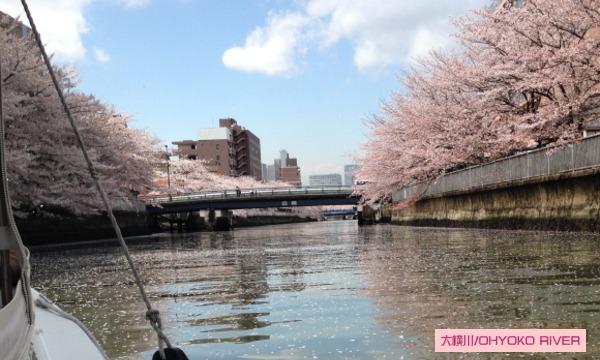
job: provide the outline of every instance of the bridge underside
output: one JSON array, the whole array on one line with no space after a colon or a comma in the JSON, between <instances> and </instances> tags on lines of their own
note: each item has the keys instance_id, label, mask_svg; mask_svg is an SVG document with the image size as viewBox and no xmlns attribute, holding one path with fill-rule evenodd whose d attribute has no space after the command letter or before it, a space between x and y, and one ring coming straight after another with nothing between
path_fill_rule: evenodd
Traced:
<instances>
[{"instance_id":1,"label":"bridge underside","mask_svg":"<svg viewBox=\"0 0 600 360\"><path fill-rule=\"evenodd\" d=\"M163 204L162 207L148 206L147 209L148 214L162 214L184 212L190 212L209 209L218 210L252 209L259 208L272 208L310 206L345 205L356 205L360 199L359 197L335 197L329 198L325 197L305 198L297 198L291 197L286 199L281 198L277 199L258 199L254 200L244 199L237 199L217 200L212 202L178 203Z\"/></svg>"},{"instance_id":2,"label":"bridge underside","mask_svg":"<svg viewBox=\"0 0 600 360\"><path fill-rule=\"evenodd\" d=\"M350 210L336 210L322 211L321 214L322 216L327 217L342 216L355 215L355 213L356 213L354 209Z\"/></svg>"}]
</instances>

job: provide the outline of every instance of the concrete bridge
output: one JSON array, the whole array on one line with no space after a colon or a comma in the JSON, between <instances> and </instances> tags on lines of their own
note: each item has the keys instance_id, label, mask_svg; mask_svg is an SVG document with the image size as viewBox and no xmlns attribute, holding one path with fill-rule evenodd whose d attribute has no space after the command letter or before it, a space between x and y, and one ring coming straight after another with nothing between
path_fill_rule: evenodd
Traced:
<instances>
[{"instance_id":1,"label":"concrete bridge","mask_svg":"<svg viewBox=\"0 0 600 360\"><path fill-rule=\"evenodd\" d=\"M341 210L327 210L321 211L321 216L323 219L334 218L348 219L357 218L358 212L357 208L355 206L353 209Z\"/></svg>"},{"instance_id":2,"label":"concrete bridge","mask_svg":"<svg viewBox=\"0 0 600 360\"><path fill-rule=\"evenodd\" d=\"M259 208L273 208L307 206L342 205L355 205L360 201L360 196L353 196L353 190L349 187L287 187L283 188L270 188L238 189L218 191L214 190L180 195L149 197L142 198L146 203L147 213L152 214L164 214L212 209L225 210Z\"/></svg>"},{"instance_id":3,"label":"concrete bridge","mask_svg":"<svg viewBox=\"0 0 600 360\"><path fill-rule=\"evenodd\" d=\"M169 221L172 230L176 226L180 232L183 227L194 230L199 229L227 229L231 227L232 209L283 208L306 206L349 205L357 205L360 200L360 196L354 196L352 188L348 187L285 187L283 188L267 188L216 190L185 194L166 196L146 197L142 198L146 203L146 209L149 216L153 217L156 225L162 221Z\"/></svg>"}]
</instances>

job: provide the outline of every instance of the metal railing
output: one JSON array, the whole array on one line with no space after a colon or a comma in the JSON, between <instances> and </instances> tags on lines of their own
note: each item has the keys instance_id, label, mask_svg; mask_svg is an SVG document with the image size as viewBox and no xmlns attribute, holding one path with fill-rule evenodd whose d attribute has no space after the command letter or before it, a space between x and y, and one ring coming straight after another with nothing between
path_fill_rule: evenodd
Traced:
<instances>
[{"instance_id":1,"label":"metal railing","mask_svg":"<svg viewBox=\"0 0 600 360\"><path fill-rule=\"evenodd\" d=\"M335 187L307 187L263 188L242 189L216 190L211 190L199 192L173 195L141 196L140 199L145 201L149 205L172 203L213 201L237 199L260 199L296 196L336 195L335 194L350 196L353 192L352 187Z\"/></svg>"},{"instance_id":2,"label":"metal railing","mask_svg":"<svg viewBox=\"0 0 600 360\"><path fill-rule=\"evenodd\" d=\"M446 193L471 190L499 184L509 184L516 181L531 180L542 177L562 174L587 169L600 168L600 135L595 135L566 146L533 150L489 163L463 169L440 176L428 184L417 184L408 186L392 195L395 202L415 197L440 195Z\"/></svg>"}]
</instances>

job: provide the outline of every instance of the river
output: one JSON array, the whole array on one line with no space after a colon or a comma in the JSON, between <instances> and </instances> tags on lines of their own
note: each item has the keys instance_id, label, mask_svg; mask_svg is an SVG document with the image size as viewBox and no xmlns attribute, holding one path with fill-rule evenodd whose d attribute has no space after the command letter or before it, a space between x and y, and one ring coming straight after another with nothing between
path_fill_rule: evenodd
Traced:
<instances>
[{"instance_id":1,"label":"river","mask_svg":"<svg viewBox=\"0 0 600 360\"><path fill-rule=\"evenodd\" d=\"M600 236L592 234L426 228L417 228L383 225L360 227L353 221L325 222L245 228L222 233L163 234L135 240L130 247L154 306L160 310L164 329L172 342L183 349L190 359L353 359L563 358L558 354L492 354L466 357L462 354L434 353L434 329L446 328L587 328L587 353L576 358L600 358ZM123 256L116 244L107 246L32 254L32 285L83 321L101 342L111 359L150 359L156 348L156 337L144 317L145 308Z\"/></svg>"}]
</instances>

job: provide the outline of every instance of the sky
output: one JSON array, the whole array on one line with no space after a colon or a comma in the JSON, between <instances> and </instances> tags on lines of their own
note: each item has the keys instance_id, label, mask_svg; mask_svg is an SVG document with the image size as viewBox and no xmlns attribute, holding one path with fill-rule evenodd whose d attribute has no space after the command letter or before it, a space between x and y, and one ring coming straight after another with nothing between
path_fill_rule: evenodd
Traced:
<instances>
[{"instance_id":1,"label":"sky","mask_svg":"<svg viewBox=\"0 0 600 360\"><path fill-rule=\"evenodd\" d=\"M171 147L173 141L196 140L197 128L218 127L219 118L232 118L260 138L262 163L272 164L282 148L299 161L304 185L308 185L308 175L343 173L343 166L362 154L361 145L367 141L368 131L365 121L380 112L380 104L402 89L399 80L402 74L432 49L449 49L456 45L450 18L468 14L470 9L485 7L491 0L85 0L27 0L33 17L49 52L54 54L54 61L65 66L75 65L80 76L79 91L93 95L121 112L134 116L132 126L145 129ZM0 11L26 21L20 0L0 0Z\"/></svg>"}]
</instances>

